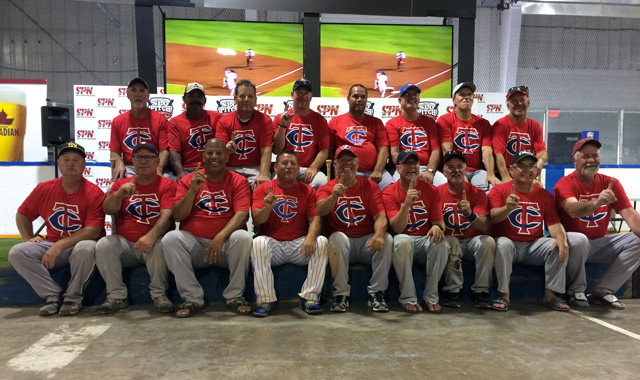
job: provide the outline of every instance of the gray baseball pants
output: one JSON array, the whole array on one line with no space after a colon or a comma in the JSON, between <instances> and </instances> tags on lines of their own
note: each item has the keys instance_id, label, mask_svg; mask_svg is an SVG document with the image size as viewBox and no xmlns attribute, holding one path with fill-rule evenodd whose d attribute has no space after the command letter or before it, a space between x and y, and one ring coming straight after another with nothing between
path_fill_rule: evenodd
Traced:
<instances>
[{"instance_id":1,"label":"gray baseball pants","mask_svg":"<svg viewBox=\"0 0 640 380\"><path fill-rule=\"evenodd\" d=\"M474 186L478 187L488 195L489 191L493 187L490 183L488 187L486 184L487 172L484 170L478 170L466 173L466 176L469 182Z\"/></svg>"},{"instance_id":2,"label":"gray baseball pants","mask_svg":"<svg viewBox=\"0 0 640 380\"><path fill-rule=\"evenodd\" d=\"M480 235L462 240L448 234L446 238L451 247L448 266L445 276L445 284L444 291L455 293L459 293L463 285L463 279L462 260L469 262L475 262L476 271L475 274L475 281L471 288L474 293L481 292L489 292L489 288L491 283L495 259L496 244L493 237L486 235Z\"/></svg>"}]
</instances>

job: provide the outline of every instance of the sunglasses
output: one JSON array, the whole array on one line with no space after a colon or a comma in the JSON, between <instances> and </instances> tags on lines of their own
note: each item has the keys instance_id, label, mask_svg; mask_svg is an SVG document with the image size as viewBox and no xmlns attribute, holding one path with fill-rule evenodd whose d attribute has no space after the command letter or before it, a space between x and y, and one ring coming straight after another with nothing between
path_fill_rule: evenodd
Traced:
<instances>
[{"instance_id":1,"label":"sunglasses","mask_svg":"<svg viewBox=\"0 0 640 380\"><path fill-rule=\"evenodd\" d=\"M511 93L519 92L523 91L528 93L529 90L527 86L517 86L509 89L508 92Z\"/></svg>"}]
</instances>

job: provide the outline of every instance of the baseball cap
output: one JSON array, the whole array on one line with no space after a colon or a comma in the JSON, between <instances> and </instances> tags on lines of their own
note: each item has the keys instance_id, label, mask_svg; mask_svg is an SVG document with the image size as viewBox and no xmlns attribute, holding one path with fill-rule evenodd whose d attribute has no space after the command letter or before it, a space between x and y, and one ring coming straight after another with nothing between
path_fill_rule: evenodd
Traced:
<instances>
[{"instance_id":1,"label":"baseball cap","mask_svg":"<svg viewBox=\"0 0 640 380\"><path fill-rule=\"evenodd\" d=\"M205 94L205 90L203 86L196 82L192 82L194 83L190 83L185 87L185 91L184 93L185 95L190 92L196 90L198 90Z\"/></svg>"},{"instance_id":2,"label":"baseball cap","mask_svg":"<svg viewBox=\"0 0 640 380\"><path fill-rule=\"evenodd\" d=\"M299 78L301 79L296 80L293 86L293 91L294 91L300 87L305 86L312 92L312 82L304 78Z\"/></svg>"},{"instance_id":3,"label":"baseball cap","mask_svg":"<svg viewBox=\"0 0 640 380\"><path fill-rule=\"evenodd\" d=\"M149 87L146 81L140 77L134 77L129 83L127 87L127 88L131 87L135 84L141 84L145 89L149 90Z\"/></svg>"},{"instance_id":4,"label":"baseball cap","mask_svg":"<svg viewBox=\"0 0 640 380\"><path fill-rule=\"evenodd\" d=\"M343 145L339 147L338 147L336 151L335 156L337 159L340 155L340 154L346 151L353 155L357 157L355 153L350 149L353 148L349 145Z\"/></svg>"},{"instance_id":5,"label":"baseball cap","mask_svg":"<svg viewBox=\"0 0 640 380\"><path fill-rule=\"evenodd\" d=\"M132 154L135 154L136 151L141 148L146 148L150 150L157 155L158 155L158 151L155 146L149 143L145 142L141 142L134 147L132 151Z\"/></svg>"},{"instance_id":6,"label":"baseball cap","mask_svg":"<svg viewBox=\"0 0 640 380\"><path fill-rule=\"evenodd\" d=\"M449 160L455 158L457 158L461 160L466 163L466 159L465 155L461 152L457 151L449 151L444 154L443 163L443 164L447 162Z\"/></svg>"},{"instance_id":7,"label":"baseball cap","mask_svg":"<svg viewBox=\"0 0 640 380\"><path fill-rule=\"evenodd\" d=\"M413 156L419 161L419 157L416 151L410 150L403 150L398 154L397 159L397 165L400 165L410 157Z\"/></svg>"},{"instance_id":8,"label":"baseball cap","mask_svg":"<svg viewBox=\"0 0 640 380\"><path fill-rule=\"evenodd\" d=\"M58 147L58 158L64 153L68 151L75 151L75 152L80 154L83 158L86 158L85 148L80 145L73 142L68 142L63 144Z\"/></svg>"},{"instance_id":9,"label":"baseball cap","mask_svg":"<svg viewBox=\"0 0 640 380\"><path fill-rule=\"evenodd\" d=\"M465 87L469 87L474 94L476 90L476 87L474 83L470 82L463 82L456 85L452 92L452 97L455 97L456 93L461 89Z\"/></svg>"},{"instance_id":10,"label":"baseball cap","mask_svg":"<svg viewBox=\"0 0 640 380\"><path fill-rule=\"evenodd\" d=\"M584 145L589 144L595 145L598 149L602 146L600 142L592 137L587 137L589 138L582 139L576 142L573 147L572 156L574 156L576 152L580 150Z\"/></svg>"},{"instance_id":11,"label":"baseball cap","mask_svg":"<svg viewBox=\"0 0 640 380\"><path fill-rule=\"evenodd\" d=\"M411 83L408 83L401 87L399 95L401 97L404 95L405 91L409 90L409 89L413 88L417 90L418 94L422 92L421 91L419 87Z\"/></svg>"},{"instance_id":12,"label":"baseball cap","mask_svg":"<svg viewBox=\"0 0 640 380\"><path fill-rule=\"evenodd\" d=\"M513 157L511 161L511 165L512 165L520 161L525 158L532 158L537 161L537 158L535 154L531 151L527 150L522 150L524 151L517 152Z\"/></svg>"},{"instance_id":13,"label":"baseball cap","mask_svg":"<svg viewBox=\"0 0 640 380\"><path fill-rule=\"evenodd\" d=\"M522 86L516 86L509 89L507 93L506 98L507 100L513 95L520 92L525 94L525 95L529 96L529 90L527 86L526 86L520 85Z\"/></svg>"}]
</instances>

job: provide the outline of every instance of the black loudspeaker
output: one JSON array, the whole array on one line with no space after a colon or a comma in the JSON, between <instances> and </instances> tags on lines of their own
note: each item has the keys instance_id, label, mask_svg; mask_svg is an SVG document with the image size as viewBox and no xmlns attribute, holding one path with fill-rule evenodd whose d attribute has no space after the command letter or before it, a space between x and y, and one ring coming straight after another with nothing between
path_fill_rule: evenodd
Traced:
<instances>
[{"instance_id":1,"label":"black loudspeaker","mask_svg":"<svg viewBox=\"0 0 640 380\"><path fill-rule=\"evenodd\" d=\"M49 106L41 106L42 138L42 145L45 147L55 145L59 145L66 142L72 141L72 136L70 120L70 108Z\"/></svg>"}]
</instances>

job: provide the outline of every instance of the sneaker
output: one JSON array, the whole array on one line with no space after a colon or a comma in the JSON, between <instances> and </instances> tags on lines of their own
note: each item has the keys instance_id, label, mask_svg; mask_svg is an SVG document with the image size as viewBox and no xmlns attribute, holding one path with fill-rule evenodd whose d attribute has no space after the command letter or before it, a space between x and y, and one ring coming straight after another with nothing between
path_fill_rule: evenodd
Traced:
<instances>
[{"instance_id":1,"label":"sneaker","mask_svg":"<svg viewBox=\"0 0 640 380\"><path fill-rule=\"evenodd\" d=\"M169 300L167 296L163 294L163 295L160 296L153 299L153 305L157 311L164 314L165 313L169 313L173 311L174 309L173 303Z\"/></svg>"},{"instance_id":2,"label":"sneaker","mask_svg":"<svg viewBox=\"0 0 640 380\"><path fill-rule=\"evenodd\" d=\"M491 309L491 303L490 296L488 292L477 292L473 294L473 295L475 306L476 308L483 309Z\"/></svg>"},{"instance_id":3,"label":"sneaker","mask_svg":"<svg viewBox=\"0 0 640 380\"><path fill-rule=\"evenodd\" d=\"M50 316L58 313L60 308L60 304L59 301L51 301L53 302L48 302L43 306L39 309L39 315L42 316Z\"/></svg>"},{"instance_id":4,"label":"sneaker","mask_svg":"<svg viewBox=\"0 0 640 380\"><path fill-rule=\"evenodd\" d=\"M302 298L301 297L300 304L300 308L308 314L322 314L322 311L323 312L321 307L317 302L313 300L309 300Z\"/></svg>"},{"instance_id":5,"label":"sneaker","mask_svg":"<svg viewBox=\"0 0 640 380\"><path fill-rule=\"evenodd\" d=\"M569 297L569 302L570 306L575 307L581 307L583 308L590 307L589 301L583 292L578 292Z\"/></svg>"},{"instance_id":6,"label":"sneaker","mask_svg":"<svg viewBox=\"0 0 640 380\"><path fill-rule=\"evenodd\" d=\"M118 299L107 297L106 301L98 307L98 314L104 315L112 313L120 309L123 309L129 305L127 299ZM155 306L155 301L154 304Z\"/></svg>"},{"instance_id":7,"label":"sneaker","mask_svg":"<svg viewBox=\"0 0 640 380\"><path fill-rule=\"evenodd\" d=\"M367 305L372 308L373 312L388 312L389 310L388 306L384 298L384 293L381 291L377 291L379 292L369 294Z\"/></svg>"},{"instance_id":8,"label":"sneaker","mask_svg":"<svg viewBox=\"0 0 640 380\"><path fill-rule=\"evenodd\" d=\"M276 302L270 302L268 303L263 303L257 304L253 311L253 315L257 317L266 317L270 315L272 311L273 311L278 308L278 303Z\"/></svg>"},{"instance_id":9,"label":"sneaker","mask_svg":"<svg viewBox=\"0 0 640 380\"><path fill-rule=\"evenodd\" d=\"M69 316L77 314L80 311L81 307L81 303L80 303L65 301L62 305L59 311L59 315L62 316Z\"/></svg>"},{"instance_id":10,"label":"sneaker","mask_svg":"<svg viewBox=\"0 0 640 380\"><path fill-rule=\"evenodd\" d=\"M449 292L445 294L443 302L443 306L451 308L461 308L460 295L458 292L454 293L453 292Z\"/></svg>"},{"instance_id":11,"label":"sneaker","mask_svg":"<svg viewBox=\"0 0 640 380\"><path fill-rule=\"evenodd\" d=\"M349 306L350 298L349 296L341 295L335 297L332 303L330 311L334 312L346 312Z\"/></svg>"}]
</instances>

